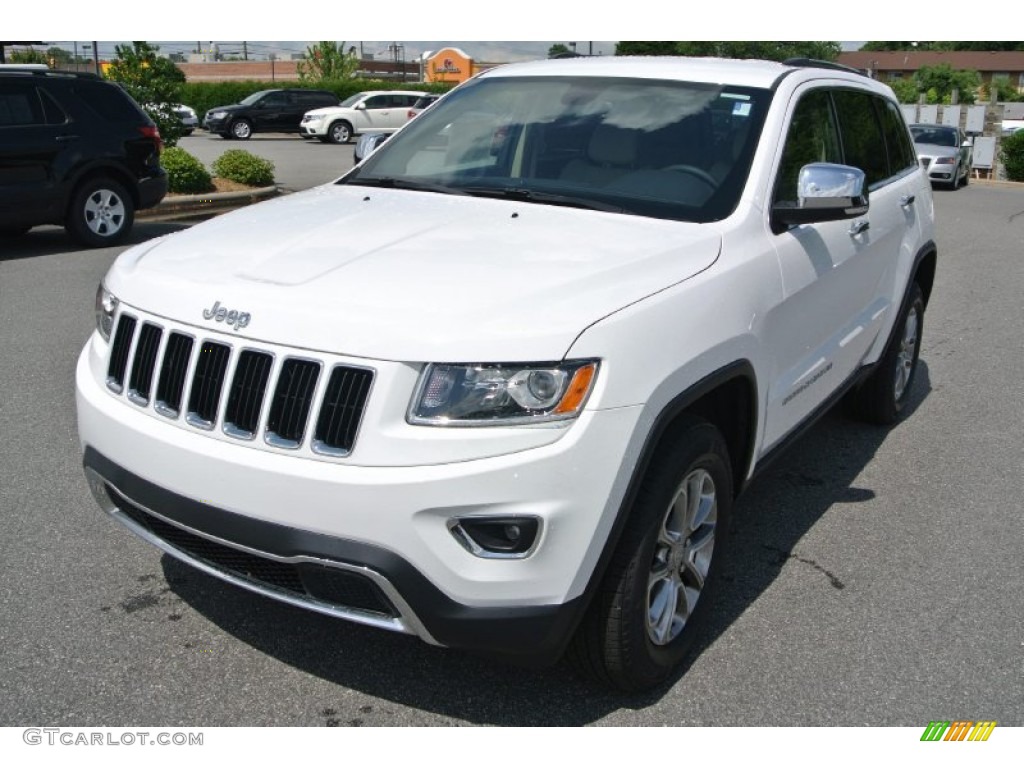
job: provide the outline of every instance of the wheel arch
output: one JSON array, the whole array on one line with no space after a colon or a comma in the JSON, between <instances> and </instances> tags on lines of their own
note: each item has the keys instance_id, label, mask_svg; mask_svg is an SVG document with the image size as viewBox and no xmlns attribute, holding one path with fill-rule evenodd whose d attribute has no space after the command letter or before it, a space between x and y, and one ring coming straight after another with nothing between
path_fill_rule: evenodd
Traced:
<instances>
[{"instance_id":1,"label":"wheel arch","mask_svg":"<svg viewBox=\"0 0 1024 768\"><path fill-rule=\"evenodd\" d=\"M80 170L68 188L68 193L63 203L63 215L67 216L70 212L70 208L80 188L85 184L98 178L109 178L121 185L128 194L135 209L139 209L141 201L137 181L125 170L115 165L90 165Z\"/></svg>"},{"instance_id":2,"label":"wheel arch","mask_svg":"<svg viewBox=\"0 0 1024 768\"><path fill-rule=\"evenodd\" d=\"M937 263L937 249L934 242L929 241L919 251L916 258L911 282L916 282L920 285L924 298L925 306L927 307L933 288Z\"/></svg>"},{"instance_id":3,"label":"wheel arch","mask_svg":"<svg viewBox=\"0 0 1024 768\"><path fill-rule=\"evenodd\" d=\"M752 464L759 420L757 380L753 364L748 359L740 359L716 369L669 400L651 422L638 457L631 470L627 486L600 554L583 590L574 627L579 624L599 590L628 520L644 478L660 448L675 437L693 415L711 422L722 433L729 451L730 466L733 476L733 496L739 495Z\"/></svg>"}]
</instances>

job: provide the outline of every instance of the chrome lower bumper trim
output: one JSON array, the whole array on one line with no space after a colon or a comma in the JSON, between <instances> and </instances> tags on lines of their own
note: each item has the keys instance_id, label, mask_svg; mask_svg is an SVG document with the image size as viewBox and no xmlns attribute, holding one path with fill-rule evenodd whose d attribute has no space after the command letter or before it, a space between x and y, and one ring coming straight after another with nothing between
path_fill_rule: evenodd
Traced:
<instances>
[{"instance_id":1,"label":"chrome lower bumper trim","mask_svg":"<svg viewBox=\"0 0 1024 768\"><path fill-rule=\"evenodd\" d=\"M100 508L139 537L177 559L221 580L276 600L334 617L382 629L414 635L433 645L440 645L427 631L388 579L372 569L308 556L282 557L227 541L181 524L162 515L137 502L87 466L85 471L90 489ZM179 549L141 526L119 509L106 490L108 483L118 493L138 508L170 525L223 546L282 563L310 563L356 573L372 581L383 593L399 613L399 617L389 617L293 594L238 577L213 566Z\"/></svg>"}]
</instances>

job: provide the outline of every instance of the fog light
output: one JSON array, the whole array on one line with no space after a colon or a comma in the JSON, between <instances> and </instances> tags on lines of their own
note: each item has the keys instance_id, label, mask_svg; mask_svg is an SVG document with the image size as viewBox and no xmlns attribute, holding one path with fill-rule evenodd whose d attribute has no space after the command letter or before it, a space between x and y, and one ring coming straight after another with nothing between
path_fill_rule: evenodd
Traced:
<instances>
[{"instance_id":1,"label":"fog light","mask_svg":"<svg viewBox=\"0 0 1024 768\"><path fill-rule=\"evenodd\" d=\"M531 554L537 542L540 529L540 521L538 517L524 516L514 517L468 517L451 519L448 523L449 530L459 543L469 552L479 557L501 559L523 558Z\"/></svg>"}]
</instances>

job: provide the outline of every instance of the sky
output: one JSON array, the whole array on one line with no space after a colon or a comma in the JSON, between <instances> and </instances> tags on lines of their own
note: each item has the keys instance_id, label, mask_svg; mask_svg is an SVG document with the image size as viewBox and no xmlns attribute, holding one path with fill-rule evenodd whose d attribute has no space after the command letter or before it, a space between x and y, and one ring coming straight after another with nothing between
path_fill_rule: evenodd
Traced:
<instances>
[{"instance_id":1,"label":"sky","mask_svg":"<svg viewBox=\"0 0 1024 768\"><path fill-rule=\"evenodd\" d=\"M5 3L1 34L7 39L65 42L75 39L99 40L101 55L113 54L113 41L143 39L153 42L184 41L174 49L188 52L199 42L247 39L255 52L300 53L311 39L332 37L358 44L363 37L365 52L385 53L390 40L404 43L408 61L424 50L454 44L483 61L515 61L545 56L551 43L575 41L580 52L589 51L589 38L596 38L594 52L613 53L615 39L642 40L667 37L706 40L820 39L829 40L895 38L948 39L955 34L950 26L943 28L935 14L923 18L911 8L877 0L858 0L856 13L822 13L821 0L782 0L768 5L757 0L732 0L726 9L715 4L682 6L654 0L632 0L626 5L598 5L546 0L518 0L514 3L425 3L420 0L389 0L336 7L287 4L217 4L202 0L180 0L146 7L135 0L104 0L100 14L95 5L75 0L49 0L45 3Z\"/></svg>"}]
</instances>

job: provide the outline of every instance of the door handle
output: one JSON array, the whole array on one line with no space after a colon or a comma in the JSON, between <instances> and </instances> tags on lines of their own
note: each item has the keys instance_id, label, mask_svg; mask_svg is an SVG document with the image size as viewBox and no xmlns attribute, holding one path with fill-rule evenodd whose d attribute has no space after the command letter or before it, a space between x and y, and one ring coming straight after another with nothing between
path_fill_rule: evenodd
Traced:
<instances>
[{"instance_id":1,"label":"door handle","mask_svg":"<svg viewBox=\"0 0 1024 768\"><path fill-rule=\"evenodd\" d=\"M852 223L849 230L850 237L855 237L863 233L869 229L870 225L867 220L862 220Z\"/></svg>"},{"instance_id":2,"label":"door handle","mask_svg":"<svg viewBox=\"0 0 1024 768\"><path fill-rule=\"evenodd\" d=\"M60 135L55 137L56 142L68 142L78 140L80 137L77 135Z\"/></svg>"},{"instance_id":3,"label":"door handle","mask_svg":"<svg viewBox=\"0 0 1024 768\"><path fill-rule=\"evenodd\" d=\"M905 195L901 197L899 202L902 207L908 207L914 203L916 199L914 195Z\"/></svg>"}]
</instances>

